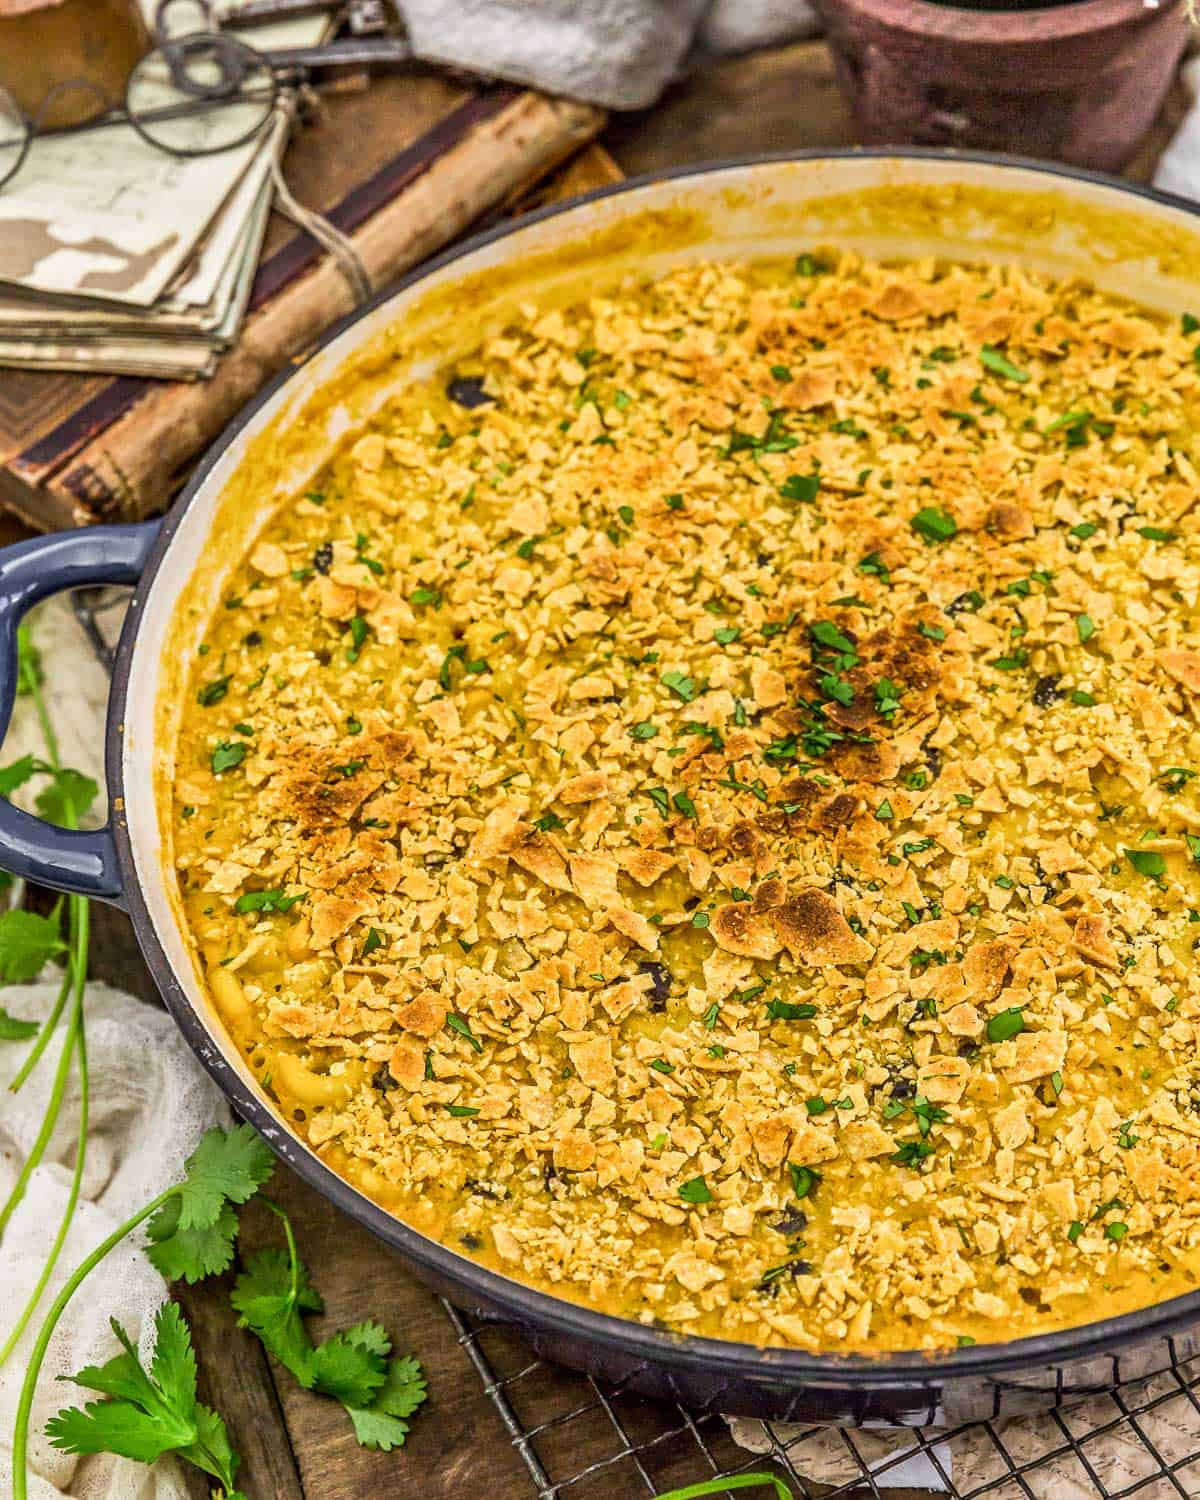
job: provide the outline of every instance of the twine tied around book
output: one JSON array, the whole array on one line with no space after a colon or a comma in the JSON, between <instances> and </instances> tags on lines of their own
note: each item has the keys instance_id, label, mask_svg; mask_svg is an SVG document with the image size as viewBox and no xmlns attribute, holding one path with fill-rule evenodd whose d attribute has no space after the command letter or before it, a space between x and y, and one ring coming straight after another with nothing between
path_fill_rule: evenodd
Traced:
<instances>
[{"instance_id":1,"label":"twine tied around book","mask_svg":"<svg viewBox=\"0 0 1200 1500\"><path fill-rule=\"evenodd\" d=\"M291 192L284 178L279 157L275 155L271 167L272 184L275 194L275 207L298 227L308 232L333 258L349 286L357 307L365 304L373 294L373 287L361 260L350 239L321 214L302 205Z\"/></svg>"}]
</instances>

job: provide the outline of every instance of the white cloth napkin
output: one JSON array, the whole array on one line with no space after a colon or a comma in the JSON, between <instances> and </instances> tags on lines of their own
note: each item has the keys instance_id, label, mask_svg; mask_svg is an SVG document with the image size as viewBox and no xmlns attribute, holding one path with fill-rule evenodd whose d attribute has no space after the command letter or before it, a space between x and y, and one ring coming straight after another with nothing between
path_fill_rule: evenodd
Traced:
<instances>
[{"instance_id":1,"label":"white cloth napkin","mask_svg":"<svg viewBox=\"0 0 1200 1500\"><path fill-rule=\"evenodd\" d=\"M184 1161L206 1128L229 1121L227 1109L166 1013L100 983L89 983L85 1002L91 1086L89 1143L81 1201L53 1279L42 1298L42 1313L76 1265L120 1223L181 1176ZM93 1394L53 1379L120 1352L108 1324L114 1316L135 1340L151 1340L153 1315L166 1296L166 1284L145 1258L136 1235L102 1263L67 1307L43 1369L32 1424L29 1454L31 1500L184 1500L187 1493L173 1460L148 1467L108 1456L80 1460L53 1450L41 1433L47 1419L63 1406L84 1404ZM46 666L46 696L65 762L102 780L102 722L108 680L66 601L55 600L40 608L33 620L34 636ZM54 1137L0 1243L0 1341L2 1345L38 1279L62 1217L74 1165L79 1093L73 1077ZM5 1200L42 1122L61 1043L55 1041L19 1095L7 1090L30 1044L0 1042L0 1201ZM41 1318L36 1314L0 1375L0 1500L10 1496L11 1437L21 1382ZM35 984L0 989L0 1004L20 1018L36 1021L44 1016L58 988L49 975ZM28 699L19 699L13 724L0 752L0 766L29 751L42 755L45 749Z\"/></svg>"},{"instance_id":2,"label":"white cloth napkin","mask_svg":"<svg viewBox=\"0 0 1200 1500\"><path fill-rule=\"evenodd\" d=\"M636 109L651 105L680 70L694 45L714 53L737 52L813 34L818 27L809 0L398 0L415 55L422 60L450 65L618 109Z\"/></svg>"},{"instance_id":3,"label":"white cloth napkin","mask_svg":"<svg viewBox=\"0 0 1200 1500\"><path fill-rule=\"evenodd\" d=\"M1200 57L1195 57L1183 66L1179 75L1191 93L1193 104L1160 158L1152 183L1158 188L1188 198L1200 198L1200 105L1196 103L1200 90Z\"/></svg>"}]
</instances>

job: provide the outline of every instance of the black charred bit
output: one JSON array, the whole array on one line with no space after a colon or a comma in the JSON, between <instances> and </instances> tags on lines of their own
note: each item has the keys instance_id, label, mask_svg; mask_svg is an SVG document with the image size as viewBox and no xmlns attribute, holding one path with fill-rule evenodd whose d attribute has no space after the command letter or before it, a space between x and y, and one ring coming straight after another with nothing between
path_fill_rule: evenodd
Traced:
<instances>
[{"instance_id":1,"label":"black charred bit","mask_svg":"<svg viewBox=\"0 0 1200 1500\"><path fill-rule=\"evenodd\" d=\"M1046 675L1038 679L1033 692L1033 701L1036 706L1044 708L1063 698L1064 694L1059 686L1061 679L1061 675Z\"/></svg>"},{"instance_id":2,"label":"black charred bit","mask_svg":"<svg viewBox=\"0 0 1200 1500\"><path fill-rule=\"evenodd\" d=\"M467 409L475 409L488 404L494 404L495 399L484 390L483 377L477 376L459 376L450 380L446 388L446 393L450 400Z\"/></svg>"},{"instance_id":3,"label":"black charred bit","mask_svg":"<svg viewBox=\"0 0 1200 1500\"><path fill-rule=\"evenodd\" d=\"M644 961L638 964L639 973L649 974L653 982L649 993L652 1010L660 1011L664 1009L671 991L672 979L670 971L664 964L654 961Z\"/></svg>"}]
</instances>

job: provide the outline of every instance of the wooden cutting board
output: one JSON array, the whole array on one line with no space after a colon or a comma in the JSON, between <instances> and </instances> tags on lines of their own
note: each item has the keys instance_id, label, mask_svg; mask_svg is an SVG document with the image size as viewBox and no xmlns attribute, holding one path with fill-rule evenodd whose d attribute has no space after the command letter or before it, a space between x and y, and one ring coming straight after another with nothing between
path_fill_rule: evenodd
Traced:
<instances>
[{"instance_id":1,"label":"wooden cutting board","mask_svg":"<svg viewBox=\"0 0 1200 1500\"><path fill-rule=\"evenodd\" d=\"M0 370L0 501L38 530L138 517L164 506L192 461L266 381L355 305L347 281L310 236L277 219L271 225L242 334L210 380L191 383ZM374 287L380 288L463 233L484 215L546 175L593 137L606 117L596 108L514 87L462 80L416 66L360 86L321 95L316 118L296 133L284 160L284 174L298 202L323 213L353 240Z\"/></svg>"}]
</instances>

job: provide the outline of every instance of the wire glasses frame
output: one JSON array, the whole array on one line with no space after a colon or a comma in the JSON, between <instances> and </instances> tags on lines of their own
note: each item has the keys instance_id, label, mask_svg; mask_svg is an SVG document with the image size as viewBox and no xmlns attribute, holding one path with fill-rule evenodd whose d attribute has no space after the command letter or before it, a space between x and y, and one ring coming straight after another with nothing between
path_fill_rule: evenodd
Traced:
<instances>
[{"instance_id":1,"label":"wire glasses frame","mask_svg":"<svg viewBox=\"0 0 1200 1500\"><path fill-rule=\"evenodd\" d=\"M146 143L177 157L196 157L230 150L253 139L271 118L279 92L279 77L270 60L246 44L220 32L201 32L164 41L137 64L130 76L121 106L114 106L97 84L84 78L59 83L49 91L32 117L24 112L8 92L0 87L0 187L11 181L27 159L32 142L38 135L71 133L122 124L131 126ZM85 124L52 131L44 122L66 91L81 90L94 95L101 111Z\"/></svg>"}]
</instances>

